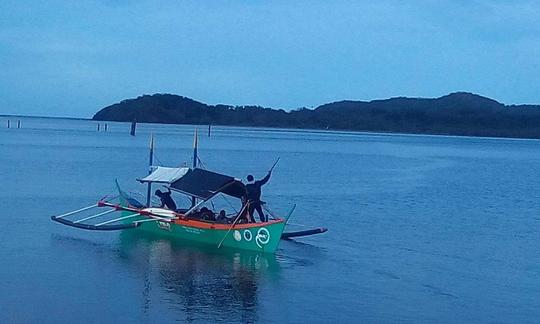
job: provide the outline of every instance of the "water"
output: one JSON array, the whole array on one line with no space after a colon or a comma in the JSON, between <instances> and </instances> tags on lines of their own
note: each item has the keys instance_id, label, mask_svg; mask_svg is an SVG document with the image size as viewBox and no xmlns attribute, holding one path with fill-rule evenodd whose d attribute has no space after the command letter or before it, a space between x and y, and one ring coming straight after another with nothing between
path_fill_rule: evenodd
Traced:
<instances>
[{"instance_id":1,"label":"water","mask_svg":"<svg viewBox=\"0 0 540 324\"><path fill-rule=\"evenodd\" d=\"M537 322L540 317L540 251L538 247L540 220L540 141L524 140L341 133L214 127L210 138L206 137L206 127L200 127L200 155L208 168L242 178L249 173L262 177L277 157L281 158L269 184L264 189L264 199L280 214L286 213L294 203L299 204L291 222L330 228L326 234L283 242L275 255L219 251L126 232L87 232L51 222L49 216L92 204L106 193L113 193L115 177L127 188L144 192L144 188L133 179L146 173L148 137L151 132L157 136L157 158L162 164L174 166L189 160L194 126L138 125L136 137L129 136L129 124L108 123L108 132L97 132L95 121L25 118L20 129L5 129L6 118L0 118L0 203L2 210L0 221L0 323L39 323L186 322L371 322L376 323Z\"/></svg>"}]
</instances>

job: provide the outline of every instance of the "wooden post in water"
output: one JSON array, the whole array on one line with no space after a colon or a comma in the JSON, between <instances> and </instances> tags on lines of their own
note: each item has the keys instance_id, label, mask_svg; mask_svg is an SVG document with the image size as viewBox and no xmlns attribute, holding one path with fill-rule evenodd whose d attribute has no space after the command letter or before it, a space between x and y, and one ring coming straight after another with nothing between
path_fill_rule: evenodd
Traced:
<instances>
[{"instance_id":1,"label":"wooden post in water","mask_svg":"<svg viewBox=\"0 0 540 324\"><path fill-rule=\"evenodd\" d=\"M21 120L18 120L17 127L19 130L21 127Z\"/></svg>"},{"instance_id":2,"label":"wooden post in water","mask_svg":"<svg viewBox=\"0 0 540 324\"><path fill-rule=\"evenodd\" d=\"M106 133L108 129L108 125L106 122L104 125L104 130Z\"/></svg>"},{"instance_id":3,"label":"wooden post in water","mask_svg":"<svg viewBox=\"0 0 540 324\"><path fill-rule=\"evenodd\" d=\"M209 124L208 127L208 137L212 136L211 135L211 124Z\"/></svg>"},{"instance_id":4,"label":"wooden post in water","mask_svg":"<svg viewBox=\"0 0 540 324\"><path fill-rule=\"evenodd\" d=\"M154 147L154 139L153 134L151 134L150 141L149 163L149 174L153 173L152 172L153 159ZM150 182L148 182L147 195L147 201L146 205L147 207L151 207L151 190L152 183Z\"/></svg>"},{"instance_id":5,"label":"wooden post in water","mask_svg":"<svg viewBox=\"0 0 540 324\"><path fill-rule=\"evenodd\" d=\"M97 130L99 133L100 129L100 123L98 123L97 126Z\"/></svg>"},{"instance_id":6,"label":"wooden post in water","mask_svg":"<svg viewBox=\"0 0 540 324\"><path fill-rule=\"evenodd\" d=\"M10 120L7 120L7 128L10 128Z\"/></svg>"},{"instance_id":7,"label":"wooden post in water","mask_svg":"<svg viewBox=\"0 0 540 324\"><path fill-rule=\"evenodd\" d=\"M131 127L130 134L131 136L135 136L136 128L136 121L134 121L131 123Z\"/></svg>"}]
</instances>

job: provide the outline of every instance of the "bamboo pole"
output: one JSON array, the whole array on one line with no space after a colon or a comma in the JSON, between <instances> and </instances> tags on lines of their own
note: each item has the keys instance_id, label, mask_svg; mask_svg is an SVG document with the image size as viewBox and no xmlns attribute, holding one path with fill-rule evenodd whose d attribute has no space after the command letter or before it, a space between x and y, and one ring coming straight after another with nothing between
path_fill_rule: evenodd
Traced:
<instances>
[{"instance_id":1,"label":"bamboo pole","mask_svg":"<svg viewBox=\"0 0 540 324\"><path fill-rule=\"evenodd\" d=\"M249 204L250 203L247 203L237 216L235 220L222 239L218 245L218 249L219 249L226 238L230 232L236 224L240 218L241 214L242 214Z\"/></svg>"},{"instance_id":2,"label":"bamboo pole","mask_svg":"<svg viewBox=\"0 0 540 324\"><path fill-rule=\"evenodd\" d=\"M100 226L112 223L123 220L134 217L141 215L139 213L135 213L137 214L134 214L118 218L103 222L95 225L96 226Z\"/></svg>"},{"instance_id":3,"label":"bamboo pole","mask_svg":"<svg viewBox=\"0 0 540 324\"><path fill-rule=\"evenodd\" d=\"M99 217L116 211L116 210L112 209L114 210L109 210L101 213L84 218L73 222L74 223L80 223L84 221Z\"/></svg>"},{"instance_id":4,"label":"bamboo pole","mask_svg":"<svg viewBox=\"0 0 540 324\"><path fill-rule=\"evenodd\" d=\"M193 170L197 168L198 154L198 131L196 127L194 135L193 154L193 165L192 163ZM195 196L192 196L192 206L195 206L197 202L197 200Z\"/></svg>"},{"instance_id":5,"label":"bamboo pole","mask_svg":"<svg viewBox=\"0 0 540 324\"><path fill-rule=\"evenodd\" d=\"M57 216L54 216L54 218L58 218L57 219L69 216L92 208L99 207L97 206L99 205L95 204L87 207L86 207L70 212Z\"/></svg>"},{"instance_id":6,"label":"bamboo pole","mask_svg":"<svg viewBox=\"0 0 540 324\"><path fill-rule=\"evenodd\" d=\"M178 219L180 214L179 214L175 212L172 213L176 216L169 218L165 218L166 216L161 215L144 210L140 209L132 208L128 207L124 207L112 204L105 202L99 202L98 204L99 206L103 206L115 208L115 211L119 210L128 211L141 214L142 216L146 216L160 220L168 222L172 222L172 220Z\"/></svg>"}]
</instances>

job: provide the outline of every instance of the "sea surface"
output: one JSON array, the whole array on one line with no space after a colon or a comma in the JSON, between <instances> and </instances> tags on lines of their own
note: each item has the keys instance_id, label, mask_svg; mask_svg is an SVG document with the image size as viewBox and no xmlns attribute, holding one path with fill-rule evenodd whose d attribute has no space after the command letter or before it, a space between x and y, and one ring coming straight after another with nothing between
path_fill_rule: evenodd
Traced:
<instances>
[{"instance_id":1,"label":"sea surface","mask_svg":"<svg viewBox=\"0 0 540 324\"><path fill-rule=\"evenodd\" d=\"M129 136L130 125L125 123L101 123L85 120L0 117L0 323L141 323L208 322L247 323L538 323L540 316L540 140L401 135L224 127L213 127L209 138L206 126L138 124L136 136ZM243 178L249 173L262 178L279 156L280 160L269 183L263 188L263 198L276 214L284 215L297 203L290 230L327 226L328 233L282 242L275 255L211 249L137 234L133 232L93 232L67 227L51 221L49 217L95 203L102 196L115 193L115 179L129 191L145 192L145 187L134 180L148 173L148 145L151 132L156 138L156 161L162 165L177 166L190 162L195 127L199 129L199 156L208 169ZM179 205L189 203L177 197ZM22 129L15 128L20 118ZM10 118L12 129L5 126Z\"/></svg>"}]
</instances>

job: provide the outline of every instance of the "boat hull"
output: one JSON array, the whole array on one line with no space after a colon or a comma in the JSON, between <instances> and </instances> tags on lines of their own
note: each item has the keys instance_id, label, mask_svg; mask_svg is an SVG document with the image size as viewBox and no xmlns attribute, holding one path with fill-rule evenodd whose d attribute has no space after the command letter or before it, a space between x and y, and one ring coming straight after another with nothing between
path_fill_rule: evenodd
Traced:
<instances>
[{"instance_id":1,"label":"boat hull","mask_svg":"<svg viewBox=\"0 0 540 324\"><path fill-rule=\"evenodd\" d=\"M183 240L200 243L222 248L227 248L247 250L268 253L273 253L278 248L285 225L285 221L280 219L263 223L237 224L231 228L231 224L224 224L212 223L195 220L185 219L171 222L156 220L158 221L141 221L139 226L129 230L136 231L141 231L174 239ZM146 220L143 216L140 220Z\"/></svg>"}]
</instances>

